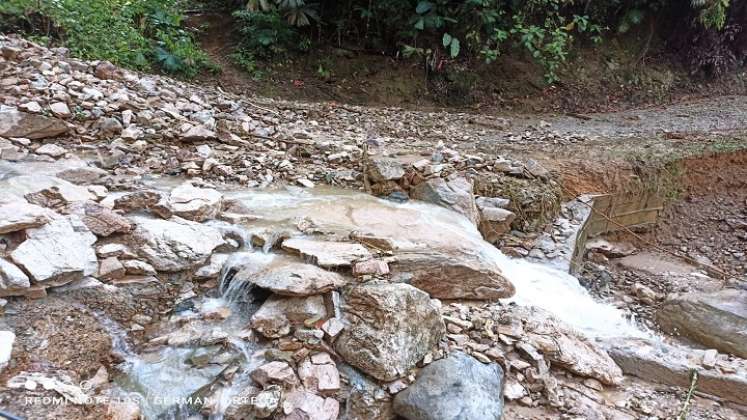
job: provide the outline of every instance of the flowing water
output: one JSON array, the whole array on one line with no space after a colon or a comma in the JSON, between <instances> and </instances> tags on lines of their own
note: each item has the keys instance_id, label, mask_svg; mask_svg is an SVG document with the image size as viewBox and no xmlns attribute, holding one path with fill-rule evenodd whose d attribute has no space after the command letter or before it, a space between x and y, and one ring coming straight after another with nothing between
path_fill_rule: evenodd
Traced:
<instances>
[{"instance_id":1,"label":"flowing water","mask_svg":"<svg viewBox=\"0 0 747 420\"><path fill-rule=\"evenodd\" d=\"M595 301L573 276L558 267L507 257L493 246L483 241L477 229L464 216L436 206L414 202L399 204L375 198L369 195L329 189L306 190L291 188L277 191L249 191L226 193L227 197L238 199L256 215L258 220L246 228L221 222L209 222L240 240L245 246L229 257L220 274L219 297L197 299L194 313L207 313L223 307L231 309L231 315L225 320L202 323L200 328L224 332L228 336L221 350L227 352L240 361L243 370L218 395L211 418L220 419L234 395L251 382L247 374L261 362L262 351L255 342L247 341L238 333L244 330L256 306L251 304L251 285L231 280L239 268L258 271L274 264L281 264L289 258L264 249L251 249L251 229L296 230L300 223L330 237L348 237L351 231L363 231L390 239L398 249L425 247L455 249L475 255L496 265L515 286L517 294L509 300L518 304L540 307L593 338L617 336L639 337L648 335L624 317L623 313L610 305ZM203 350L198 346L175 347L165 346L137 355L125 343L122 330L109 328L125 360L118 383L122 392L138 395L146 418L175 419L186 418L191 411L180 399L191 395L214 380L221 372L219 365L191 366L189 360Z\"/></svg>"}]
</instances>

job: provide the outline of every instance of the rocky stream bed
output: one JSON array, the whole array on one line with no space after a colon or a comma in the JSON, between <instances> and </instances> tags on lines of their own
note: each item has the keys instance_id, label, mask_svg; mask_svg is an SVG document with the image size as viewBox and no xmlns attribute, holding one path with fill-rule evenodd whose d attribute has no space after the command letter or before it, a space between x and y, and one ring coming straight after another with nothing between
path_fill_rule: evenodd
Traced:
<instances>
[{"instance_id":1,"label":"rocky stream bed","mask_svg":"<svg viewBox=\"0 0 747 420\"><path fill-rule=\"evenodd\" d=\"M747 416L747 293L739 270L728 280L714 278L698 268L613 241L588 242L587 262L578 279L568 272L577 234L589 216L589 196L562 202L561 186L537 161L456 150L438 141L420 144L408 153L389 153L404 148L394 121L390 131L362 125L352 110L341 127L316 118L312 110L261 103L225 92L119 69L106 62L84 62L68 58L64 49L46 49L17 37L0 37L0 412L28 419L397 419L673 419L685 411L691 419L735 419ZM650 282L659 276L691 288L661 290ZM695 396L685 398L696 371Z\"/></svg>"}]
</instances>

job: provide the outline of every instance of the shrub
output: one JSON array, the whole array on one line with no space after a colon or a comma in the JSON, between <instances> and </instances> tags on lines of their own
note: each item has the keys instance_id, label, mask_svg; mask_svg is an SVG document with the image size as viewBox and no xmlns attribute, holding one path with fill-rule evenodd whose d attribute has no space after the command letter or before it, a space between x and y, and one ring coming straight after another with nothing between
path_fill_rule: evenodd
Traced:
<instances>
[{"instance_id":1,"label":"shrub","mask_svg":"<svg viewBox=\"0 0 747 420\"><path fill-rule=\"evenodd\" d=\"M4 22L5 30L19 30L33 37L48 39L66 46L75 57L106 60L122 66L142 70L155 66L163 71L191 77L201 70L214 68L206 54L198 48L192 35L181 27L181 18L174 0L4 0L0 5L0 16Z\"/></svg>"}]
</instances>

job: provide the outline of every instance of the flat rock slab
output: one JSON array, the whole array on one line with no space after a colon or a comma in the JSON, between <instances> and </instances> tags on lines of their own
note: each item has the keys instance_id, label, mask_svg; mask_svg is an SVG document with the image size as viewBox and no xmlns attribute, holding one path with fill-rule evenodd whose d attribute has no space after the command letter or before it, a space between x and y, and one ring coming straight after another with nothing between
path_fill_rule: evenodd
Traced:
<instances>
[{"instance_id":1,"label":"flat rock slab","mask_svg":"<svg viewBox=\"0 0 747 420\"><path fill-rule=\"evenodd\" d=\"M12 201L0 203L0 234L4 234L12 232L41 226L49 221L48 210L36 205L31 204L22 199L13 197Z\"/></svg>"},{"instance_id":2,"label":"flat rock slab","mask_svg":"<svg viewBox=\"0 0 747 420\"><path fill-rule=\"evenodd\" d=\"M58 136L67 132L69 127L60 119L46 117L42 115L33 114L10 109L0 110L0 137L19 137L31 139L39 139Z\"/></svg>"},{"instance_id":3,"label":"flat rock slab","mask_svg":"<svg viewBox=\"0 0 747 420\"><path fill-rule=\"evenodd\" d=\"M656 314L657 321L664 330L671 333L681 335L701 344L728 353L747 359L747 291L735 289L724 289L713 293L706 294L698 292L673 296L660 307Z\"/></svg>"},{"instance_id":4,"label":"flat rock slab","mask_svg":"<svg viewBox=\"0 0 747 420\"><path fill-rule=\"evenodd\" d=\"M422 369L414 384L398 394L394 400L394 409L397 414L409 420L478 420L501 420L503 411L503 371L498 364L485 365L463 352L456 352L443 359L434 362Z\"/></svg>"},{"instance_id":5,"label":"flat rock slab","mask_svg":"<svg viewBox=\"0 0 747 420\"><path fill-rule=\"evenodd\" d=\"M205 263L215 249L225 243L222 234L218 229L176 217L166 220L137 215L130 218L136 225L135 229L129 236L129 241L132 249L145 259L158 271L175 272L193 269Z\"/></svg>"},{"instance_id":6,"label":"flat rock slab","mask_svg":"<svg viewBox=\"0 0 747 420\"><path fill-rule=\"evenodd\" d=\"M439 311L425 292L406 284L371 283L352 287L344 293L343 312L346 326L336 342L336 351L348 363L375 378L384 381L390 381L404 375L435 347L445 332L445 327Z\"/></svg>"},{"instance_id":7,"label":"flat rock slab","mask_svg":"<svg viewBox=\"0 0 747 420\"><path fill-rule=\"evenodd\" d=\"M33 282L53 286L61 285L86 276L94 275L98 268L97 258L93 245L97 239L77 216L72 215L68 217L58 217L42 227L27 230L27 239L16 248L11 254L12 260L30 274Z\"/></svg>"},{"instance_id":8,"label":"flat rock slab","mask_svg":"<svg viewBox=\"0 0 747 420\"><path fill-rule=\"evenodd\" d=\"M734 373L722 372L718 370L708 370L701 367L700 362L703 358L703 351L676 347L643 339L619 339L606 342L609 354L622 369L625 374L632 375L645 380L661 384L675 386L687 389L691 382L691 370L697 370L699 375L697 386L697 390L743 405L747 403L747 372L744 368L734 369Z\"/></svg>"},{"instance_id":9,"label":"flat rock slab","mask_svg":"<svg viewBox=\"0 0 747 420\"><path fill-rule=\"evenodd\" d=\"M276 294L288 296L307 296L320 294L334 290L344 285L346 281L344 277L337 273L325 270L314 265L297 262L289 262L281 258L278 262L273 262L270 267L257 273L253 267L246 270L241 270L234 276L233 281L239 281L251 283L261 288L269 290Z\"/></svg>"},{"instance_id":10,"label":"flat rock slab","mask_svg":"<svg viewBox=\"0 0 747 420\"><path fill-rule=\"evenodd\" d=\"M297 238L283 240L282 247L283 249L299 254L306 258L308 258L315 264L325 268L344 267L350 267L353 262L359 260L369 258L373 255L362 245L355 243L323 241Z\"/></svg>"},{"instance_id":11,"label":"flat rock slab","mask_svg":"<svg viewBox=\"0 0 747 420\"><path fill-rule=\"evenodd\" d=\"M654 275L663 275L667 274L686 275L697 271L697 268L673 257L661 255L656 253L646 252L642 252L637 254L631 255L615 260L616 263L627 269L646 273Z\"/></svg>"},{"instance_id":12,"label":"flat rock slab","mask_svg":"<svg viewBox=\"0 0 747 420\"><path fill-rule=\"evenodd\" d=\"M394 272L405 273L411 277L410 284L429 293L432 297L442 299L461 299L494 300L511 297L516 292L513 284L506 279L497 268L484 265L478 259L468 253L463 254L455 250L450 253L440 252L436 250L425 250L418 252L401 252L396 255L396 263L392 266Z\"/></svg>"}]
</instances>

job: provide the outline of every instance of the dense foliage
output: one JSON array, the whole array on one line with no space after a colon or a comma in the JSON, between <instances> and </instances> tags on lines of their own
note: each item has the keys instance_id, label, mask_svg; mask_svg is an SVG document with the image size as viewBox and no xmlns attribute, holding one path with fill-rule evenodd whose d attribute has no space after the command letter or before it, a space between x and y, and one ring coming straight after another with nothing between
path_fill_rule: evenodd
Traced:
<instances>
[{"instance_id":1,"label":"dense foliage","mask_svg":"<svg viewBox=\"0 0 747 420\"><path fill-rule=\"evenodd\" d=\"M439 71L450 61L480 59L490 63L506 52L525 53L542 65L550 82L557 80L559 67L565 62L575 42L581 41L599 43L603 37L627 32L640 26L651 27L651 32L665 30L664 38L676 48L689 42L703 47L682 52L694 70L717 73L742 61L734 41L747 21L747 16L731 11L744 8L744 0L717 0L461 0L323 0L313 3L302 0L247 0L236 14L242 26L243 40L241 57L245 60L281 55L289 51L308 48L313 43L333 43L340 47L369 50L392 55L424 56L429 69Z\"/></svg>"},{"instance_id":2,"label":"dense foliage","mask_svg":"<svg viewBox=\"0 0 747 420\"><path fill-rule=\"evenodd\" d=\"M70 49L73 55L86 59L104 59L119 65L137 69L147 69L154 66L163 71L191 77L201 70L212 66L207 57L198 47L192 35L182 28L181 16L174 0L2 0L0 4L0 29L22 31L38 41L60 43Z\"/></svg>"}]
</instances>

